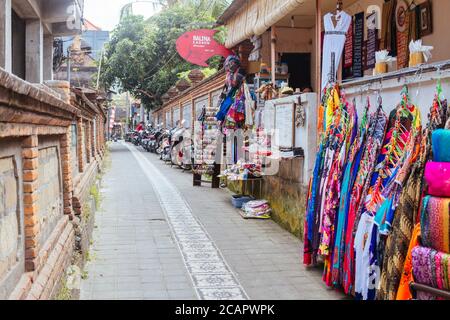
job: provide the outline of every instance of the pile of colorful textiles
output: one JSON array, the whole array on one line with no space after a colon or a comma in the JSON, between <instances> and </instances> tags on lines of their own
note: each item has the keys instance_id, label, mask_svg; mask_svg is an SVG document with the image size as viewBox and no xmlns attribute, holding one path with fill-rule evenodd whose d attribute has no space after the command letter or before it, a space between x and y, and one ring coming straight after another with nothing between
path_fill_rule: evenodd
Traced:
<instances>
[{"instance_id":1,"label":"pile of colorful textiles","mask_svg":"<svg viewBox=\"0 0 450 320\"><path fill-rule=\"evenodd\" d=\"M304 260L305 265L316 265L320 260L324 262L323 280L330 287L343 288L346 294L353 295L360 299L392 299L399 285L403 262L396 268L397 274L392 283L386 276L391 271L386 269L392 263L391 254L396 256L399 250L403 261L406 256L414 223L411 223L400 239L402 246L393 245L392 233L398 234L403 222L407 223L409 219L405 219L404 214L410 208L408 214L416 220L420 199L423 171L427 152L422 142L427 141L422 134L420 111L418 107L411 103L407 87L402 90L400 103L388 116L383 110L381 96L375 111L370 114L370 104L368 99L359 127L355 103L349 103L337 86L326 88L323 96L320 117L319 131L321 135L313 176L310 185L305 223Z\"/></svg>"},{"instance_id":2,"label":"pile of colorful textiles","mask_svg":"<svg viewBox=\"0 0 450 320\"><path fill-rule=\"evenodd\" d=\"M450 280L448 272L450 265L450 254L443 253L426 247L418 246L412 250L412 260L414 279L416 282L433 288L450 291ZM443 298L434 295L430 293L418 291L416 299L421 300L442 300Z\"/></svg>"},{"instance_id":3,"label":"pile of colorful textiles","mask_svg":"<svg viewBox=\"0 0 450 320\"><path fill-rule=\"evenodd\" d=\"M405 265L405 274L409 271L407 268L412 268L412 277L411 281L436 289L444 290L450 293L450 278L449 274L450 252L450 158L449 154L450 138L450 130L446 129L442 129L442 124L447 120L441 116L439 123L436 127L441 127L431 133L432 149L433 160L427 163L424 174L426 187L424 189L426 195L422 201L420 220L421 237L411 252L411 266ZM440 300L444 298L431 293L423 291L418 291L415 298L419 300ZM446 101L439 105L444 106L447 111ZM445 115L449 115L448 111Z\"/></svg>"},{"instance_id":4,"label":"pile of colorful textiles","mask_svg":"<svg viewBox=\"0 0 450 320\"><path fill-rule=\"evenodd\" d=\"M423 208L421 218L421 228L422 232L421 237L422 245L429 247L442 252L450 253L450 246L449 242L450 236L450 198L443 198L427 196L423 200Z\"/></svg>"},{"instance_id":5,"label":"pile of colorful textiles","mask_svg":"<svg viewBox=\"0 0 450 320\"><path fill-rule=\"evenodd\" d=\"M429 121L422 135L419 154L412 167L410 175L400 197L399 205L396 210L392 226L392 231L389 235L386 241L380 286L377 295L377 299L384 300L408 300L412 298L409 285L412 280L412 260L411 253L413 248L419 244L420 228L420 215L423 192L423 181L425 166L432 153L431 134L437 129L442 128L447 116L447 102L440 98L440 89L439 86L428 116Z\"/></svg>"},{"instance_id":6,"label":"pile of colorful textiles","mask_svg":"<svg viewBox=\"0 0 450 320\"><path fill-rule=\"evenodd\" d=\"M236 164L227 169L223 171L222 176L226 176L228 180L232 181L241 180L245 180L257 178L261 178L262 174L261 171L262 169L260 165L253 163L247 163L241 160L239 160Z\"/></svg>"},{"instance_id":7,"label":"pile of colorful textiles","mask_svg":"<svg viewBox=\"0 0 450 320\"><path fill-rule=\"evenodd\" d=\"M270 218L271 210L269 203L265 200L256 200L254 201L250 201L243 205L242 209L244 213L244 216L248 218L255 218L268 219Z\"/></svg>"}]
</instances>

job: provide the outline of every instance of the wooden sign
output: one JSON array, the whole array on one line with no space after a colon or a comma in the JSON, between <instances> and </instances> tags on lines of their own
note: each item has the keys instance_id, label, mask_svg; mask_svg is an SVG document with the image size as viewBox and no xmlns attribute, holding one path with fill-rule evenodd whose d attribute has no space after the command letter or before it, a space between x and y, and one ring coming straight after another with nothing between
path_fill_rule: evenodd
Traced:
<instances>
[{"instance_id":1,"label":"wooden sign","mask_svg":"<svg viewBox=\"0 0 450 320\"><path fill-rule=\"evenodd\" d=\"M375 53L377 49L377 38L376 19L377 17L375 12L368 16L367 19L367 36L368 34L367 43L367 54L366 63L367 69L371 69L375 67Z\"/></svg>"},{"instance_id":2,"label":"wooden sign","mask_svg":"<svg viewBox=\"0 0 450 320\"><path fill-rule=\"evenodd\" d=\"M344 68L348 68L352 67L353 63L353 21L350 26L346 36L346 40L344 50Z\"/></svg>"},{"instance_id":3,"label":"wooden sign","mask_svg":"<svg viewBox=\"0 0 450 320\"><path fill-rule=\"evenodd\" d=\"M295 104L291 102L288 103L278 104L275 105L275 127L276 133L278 137L278 141L280 149L292 149L295 144Z\"/></svg>"},{"instance_id":4,"label":"wooden sign","mask_svg":"<svg viewBox=\"0 0 450 320\"><path fill-rule=\"evenodd\" d=\"M354 77L363 77L363 55L364 33L364 11L355 15L354 41L354 45L353 46L354 50L353 57L353 73Z\"/></svg>"},{"instance_id":5,"label":"wooden sign","mask_svg":"<svg viewBox=\"0 0 450 320\"><path fill-rule=\"evenodd\" d=\"M397 4L396 10L395 12L396 16L397 34L397 68L400 69L408 67L409 58L408 51L409 51L408 47L409 31L409 23L408 4L403 0L399 0Z\"/></svg>"}]
</instances>

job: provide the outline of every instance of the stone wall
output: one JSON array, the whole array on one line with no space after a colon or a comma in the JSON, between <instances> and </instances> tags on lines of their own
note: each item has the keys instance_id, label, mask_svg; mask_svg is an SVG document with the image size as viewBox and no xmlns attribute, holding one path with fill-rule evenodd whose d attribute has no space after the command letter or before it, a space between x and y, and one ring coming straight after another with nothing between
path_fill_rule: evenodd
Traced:
<instances>
[{"instance_id":1,"label":"stone wall","mask_svg":"<svg viewBox=\"0 0 450 320\"><path fill-rule=\"evenodd\" d=\"M306 209L306 203L307 189L303 184L303 173L304 159L300 157L297 158L281 160L278 174L273 176L265 176L262 181L228 182L228 188L235 193L242 194L244 189L246 194L251 195L258 199L264 199L269 201L272 209L272 219L288 231L301 238L303 237L304 220Z\"/></svg>"},{"instance_id":2,"label":"stone wall","mask_svg":"<svg viewBox=\"0 0 450 320\"><path fill-rule=\"evenodd\" d=\"M0 299L6 299L20 278L25 269L24 242L23 206L21 205L20 196L22 192L21 183L22 176L21 169L21 151L17 144L16 140L6 139L0 142Z\"/></svg>"},{"instance_id":3,"label":"stone wall","mask_svg":"<svg viewBox=\"0 0 450 320\"><path fill-rule=\"evenodd\" d=\"M41 228L39 241L42 244L46 242L59 220L63 215L63 200L62 179L61 174L59 150L58 146L42 146L39 150L38 163L38 178L37 182L38 186L37 194L38 198L38 217Z\"/></svg>"},{"instance_id":4,"label":"stone wall","mask_svg":"<svg viewBox=\"0 0 450 320\"><path fill-rule=\"evenodd\" d=\"M89 190L104 154L105 149L104 140L101 134L95 135L90 124L97 123L100 131L104 129L106 114L96 101L87 103L79 95L70 100L70 91L65 93L66 100L62 100L49 88L43 90L7 73L0 68L0 299L52 299L61 285L61 280L67 268L72 262L76 240L76 223L79 213L75 209L83 206L87 198L79 195L79 190ZM73 130L73 124L80 125L87 133L79 136Z\"/></svg>"}]
</instances>

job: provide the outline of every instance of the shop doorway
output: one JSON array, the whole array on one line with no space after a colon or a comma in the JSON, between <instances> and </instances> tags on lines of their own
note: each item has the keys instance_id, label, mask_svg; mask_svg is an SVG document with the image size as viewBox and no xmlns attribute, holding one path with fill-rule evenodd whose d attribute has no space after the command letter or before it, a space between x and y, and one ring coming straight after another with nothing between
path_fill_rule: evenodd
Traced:
<instances>
[{"instance_id":1,"label":"shop doorway","mask_svg":"<svg viewBox=\"0 0 450 320\"><path fill-rule=\"evenodd\" d=\"M311 53L283 53L281 59L281 63L288 63L290 77L289 80L289 86L295 90L297 88L301 89L302 91L307 88L311 89Z\"/></svg>"}]
</instances>

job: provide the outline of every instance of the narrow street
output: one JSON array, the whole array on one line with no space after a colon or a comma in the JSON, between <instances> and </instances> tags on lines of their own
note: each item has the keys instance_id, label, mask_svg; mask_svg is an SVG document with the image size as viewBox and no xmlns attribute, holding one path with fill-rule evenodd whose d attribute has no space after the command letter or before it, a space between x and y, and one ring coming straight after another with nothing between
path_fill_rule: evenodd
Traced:
<instances>
[{"instance_id":1,"label":"narrow street","mask_svg":"<svg viewBox=\"0 0 450 320\"><path fill-rule=\"evenodd\" d=\"M229 200L230 194L224 190L215 190L208 187L192 188L192 175L170 167L159 160L157 155L144 152L129 143L112 143L110 148L112 165L103 178L102 208L96 215L96 227L94 231L94 239L81 289L81 299L208 299L338 299L343 297L340 293L326 289L321 280L321 270L306 270L301 263L300 241L272 221L243 220Z\"/></svg>"}]
</instances>

